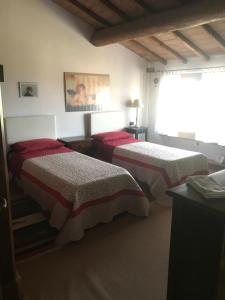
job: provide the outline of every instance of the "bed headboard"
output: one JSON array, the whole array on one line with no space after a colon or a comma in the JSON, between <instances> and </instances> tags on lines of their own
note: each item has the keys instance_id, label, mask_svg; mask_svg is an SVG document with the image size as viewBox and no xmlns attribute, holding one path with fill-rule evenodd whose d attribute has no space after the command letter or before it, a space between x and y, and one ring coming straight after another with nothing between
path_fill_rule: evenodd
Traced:
<instances>
[{"instance_id":1,"label":"bed headboard","mask_svg":"<svg viewBox=\"0 0 225 300\"><path fill-rule=\"evenodd\" d=\"M90 116L90 133L91 135L100 133L104 132L115 131L123 129L126 125L125 113L121 111L109 111L107 112L101 112L91 113Z\"/></svg>"},{"instance_id":2,"label":"bed headboard","mask_svg":"<svg viewBox=\"0 0 225 300\"><path fill-rule=\"evenodd\" d=\"M10 117L6 117L5 120L6 138L8 146L9 145L19 141L41 138L49 138L56 139L56 119L54 115L41 115L37 116L28 116Z\"/></svg>"}]
</instances>

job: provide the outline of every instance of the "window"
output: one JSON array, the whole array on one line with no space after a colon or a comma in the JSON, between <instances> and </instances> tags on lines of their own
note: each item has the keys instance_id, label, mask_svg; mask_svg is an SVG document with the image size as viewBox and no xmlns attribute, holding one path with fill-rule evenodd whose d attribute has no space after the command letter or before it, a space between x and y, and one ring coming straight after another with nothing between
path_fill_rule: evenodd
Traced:
<instances>
[{"instance_id":1,"label":"window","mask_svg":"<svg viewBox=\"0 0 225 300\"><path fill-rule=\"evenodd\" d=\"M157 100L156 131L160 133L175 136L190 136L205 142L211 142L225 145L225 72L221 72L217 72L182 74L167 74L162 77L159 88L159 95Z\"/></svg>"}]
</instances>

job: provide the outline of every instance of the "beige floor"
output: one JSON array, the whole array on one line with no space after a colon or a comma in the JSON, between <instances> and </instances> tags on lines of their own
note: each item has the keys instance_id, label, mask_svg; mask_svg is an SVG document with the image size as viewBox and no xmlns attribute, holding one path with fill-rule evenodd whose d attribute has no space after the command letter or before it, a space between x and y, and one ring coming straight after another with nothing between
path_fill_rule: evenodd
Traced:
<instances>
[{"instance_id":1,"label":"beige floor","mask_svg":"<svg viewBox=\"0 0 225 300\"><path fill-rule=\"evenodd\" d=\"M19 268L23 281L23 288L27 299L38 300L73 300L127 300L165 300L167 280L169 247L169 241L171 217L171 209L161 207L154 205L150 217L142 219L128 215L121 216L109 224L102 225L87 231L85 237L80 241L69 245L55 251L19 264Z\"/></svg>"}]
</instances>

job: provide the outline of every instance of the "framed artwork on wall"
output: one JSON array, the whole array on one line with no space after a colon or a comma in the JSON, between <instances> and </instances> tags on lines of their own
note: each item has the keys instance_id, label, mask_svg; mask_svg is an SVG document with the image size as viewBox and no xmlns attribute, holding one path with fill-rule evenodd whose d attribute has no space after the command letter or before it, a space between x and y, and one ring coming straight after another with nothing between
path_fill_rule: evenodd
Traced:
<instances>
[{"instance_id":1,"label":"framed artwork on wall","mask_svg":"<svg viewBox=\"0 0 225 300\"><path fill-rule=\"evenodd\" d=\"M106 105L109 100L110 94L110 75L98 74L79 73L65 72L64 74L65 96L65 108L66 112L79 111L98 111L103 109L104 105Z\"/></svg>"},{"instance_id":2,"label":"framed artwork on wall","mask_svg":"<svg viewBox=\"0 0 225 300\"><path fill-rule=\"evenodd\" d=\"M29 97L33 98L38 97L38 84L35 82L19 82L19 96L22 97L29 98Z\"/></svg>"}]
</instances>

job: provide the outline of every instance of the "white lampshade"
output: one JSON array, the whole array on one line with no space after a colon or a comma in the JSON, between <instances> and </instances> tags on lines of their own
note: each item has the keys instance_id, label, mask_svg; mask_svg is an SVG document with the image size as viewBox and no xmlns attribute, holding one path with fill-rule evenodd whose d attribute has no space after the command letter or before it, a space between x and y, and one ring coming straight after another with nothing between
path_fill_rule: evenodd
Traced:
<instances>
[{"instance_id":1,"label":"white lampshade","mask_svg":"<svg viewBox=\"0 0 225 300\"><path fill-rule=\"evenodd\" d=\"M143 106L143 105L139 99L135 99L132 104L132 107L138 108L142 108Z\"/></svg>"}]
</instances>

